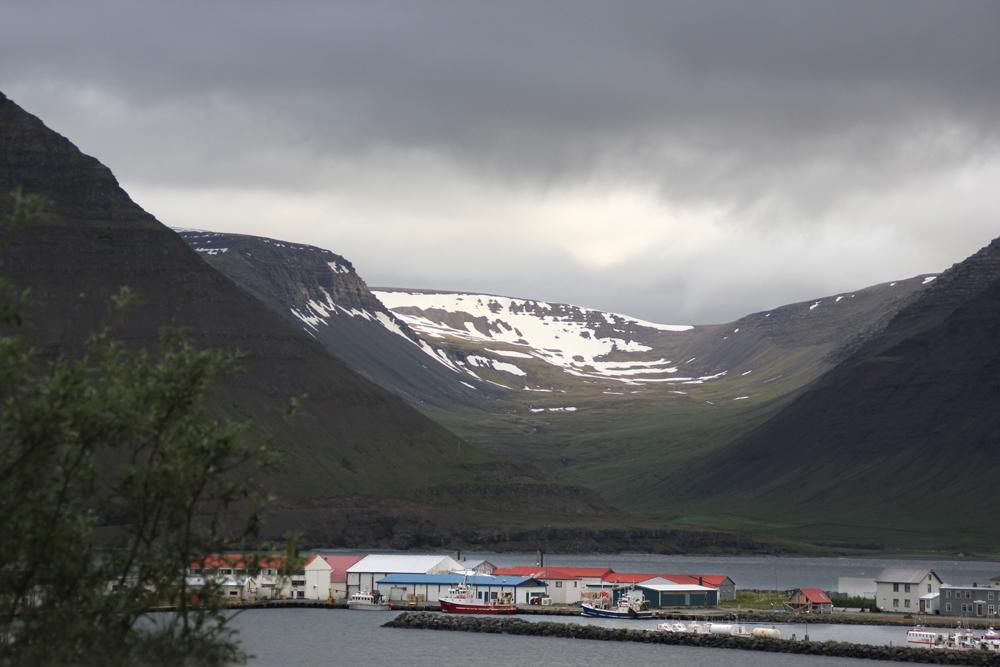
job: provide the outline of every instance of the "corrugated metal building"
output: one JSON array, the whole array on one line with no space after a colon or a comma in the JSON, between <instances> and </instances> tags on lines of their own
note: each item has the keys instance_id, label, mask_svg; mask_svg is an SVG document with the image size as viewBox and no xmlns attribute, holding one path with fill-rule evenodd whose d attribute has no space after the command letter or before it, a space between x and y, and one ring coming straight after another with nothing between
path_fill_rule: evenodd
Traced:
<instances>
[{"instance_id":1,"label":"corrugated metal building","mask_svg":"<svg viewBox=\"0 0 1000 667\"><path fill-rule=\"evenodd\" d=\"M676 607L713 607L718 605L719 595L718 589L708 586L700 586L696 584L677 584L663 578L659 577L634 585L634 589L642 593L651 608ZM619 585L613 591L613 598L615 602L633 590L633 586L623 586Z\"/></svg>"},{"instance_id":2,"label":"corrugated metal building","mask_svg":"<svg viewBox=\"0 0 1000 667\"><path fill-rule=\"evenodd\" d=\"M348 596L358 592L366 592L375 590L377 581L391 574L445 574L463 570L462 564L447 555L405 555L397 554L379 555L375 554L365 557L347 569L347 592Z\"/></svg>"},{"instance_id":3,"label":"corrugated metal building","mask_svg":"<svg viewBox=\"0 0 1000 667\"><path fill-rule=\"evenodd\" d=\"M530 604L532 597L546 597L546 584L529 576L465 576L457 574L391 574L376 581L379 592L393 602L406 602L418 595L423 602L435 603L453 587L464 582L471 586L478 600L494 600L507 592L517 604Z\"/></svg>"}]
</instances>

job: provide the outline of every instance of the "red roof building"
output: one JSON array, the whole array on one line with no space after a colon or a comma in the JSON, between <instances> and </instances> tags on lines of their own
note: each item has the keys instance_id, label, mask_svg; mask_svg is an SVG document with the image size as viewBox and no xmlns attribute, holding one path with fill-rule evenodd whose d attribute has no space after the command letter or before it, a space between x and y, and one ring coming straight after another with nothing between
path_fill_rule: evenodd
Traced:
<instances>
[{"instance_id":1,"label":"red roof building","mask_svg":"<svg viewBox=\"0 0 1000 667\"><path fill-rule=\"evenodd\" d=\"M832 601L822 589L816 588L800 588L795 591L790 599L786 604L791 610L804 613L832 613L832 609L833 605Z\"/></svg>"},{"instance_id":2,"label":"red roof building","mask_svg":"<svg viewBox=\"0 0 1000 667\"><path fill-rule=\"evenodd\" d=\"M347 569L361 560L364 557L360 555L328 555L316 554L306 564L306 569L309 570L315 569L316 565L313 561L320 560L330 568L329 579L330 583L342 583L346 584L347 578Z\"/></svg>"}]
</instances>

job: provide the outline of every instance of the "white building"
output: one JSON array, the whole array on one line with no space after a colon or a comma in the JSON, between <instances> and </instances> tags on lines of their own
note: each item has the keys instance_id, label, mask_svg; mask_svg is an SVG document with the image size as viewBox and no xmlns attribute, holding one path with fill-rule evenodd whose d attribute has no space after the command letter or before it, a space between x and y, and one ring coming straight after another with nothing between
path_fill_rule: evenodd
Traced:
<instances>
[{"instance_id":1,"label":"white building","mask_svg":"<svg viewBox=\"0 0 1000 667\"><path fill-rule=\"evenodd\" d=\"M363 559L362 555L333 555L315 554L306 564L304 568L304 594L307 599L336 601L347 597L347 583L348 569Z\"/></svg>"},{"instance_id":2,"label":"white building","mask_svg":"<svg viewBox=\"0 0 1000 667\"><path fill-rule=\"evenodd\" d=\"M546 583L548 594L552 604L563 605L577 604L581 602L589 586L596 586L601 584L604 577L613 572L610 568L562 567L554 567L540 568L532 566L518 566L506 568L496 568L494 575L517 576L529 576Z\"/></svg>"},{"instance_id":3,"label":"white building","mask_svg":"<svg viewBox=\"0 0 1000 667\"><path fill-rule=\"evenodd\" d=\"M874 599L876 596L876 584L874 578L868 577L838 577L838 584L837 591L841 596L851 597L870 598Z\"/></svg>"},{"instance_id":4,"label":"white building","mask_svg":"<svg viewBox=\"0 0 1000 667\"><path fill-rule=\"evenodd\" d=\"M347 569L346 592L348 596L358 592L369 592L377 589L377 581L391 574L446 574L463 570L462 564L447 555L402 555L398 554L382 555L368 555Z\"/></svg>"},{"instance_id":5,"label":"white building","mask_svg":"<svg viewBox=\"0 0 1000 667\"><path fill-rule=\"evenodd\" d=\"M876 589L876 603L881 612L930 613L926 596L939 593L942 581L933 570L926 568L888 568L880 573L875 579Z\"/></svg>"}]
</instances>

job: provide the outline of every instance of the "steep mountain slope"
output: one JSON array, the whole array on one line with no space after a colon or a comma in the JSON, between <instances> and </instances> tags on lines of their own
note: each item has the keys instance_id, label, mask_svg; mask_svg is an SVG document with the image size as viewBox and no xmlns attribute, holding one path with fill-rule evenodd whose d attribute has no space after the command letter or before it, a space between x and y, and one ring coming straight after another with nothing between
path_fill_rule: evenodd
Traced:
<instances>
[{"instance_id":1,"label":"steep mountain slope","mask_svg":"<svg viewBox=\"0 0 1000 667\"><path fill-rule=\"evenodd\" d=\"M397 394L403 395L413 402L428 402L444 406L478 400L484 391L489 395L490 385L472 386L476 381L463 372L463 357L448 354L419 337L375 298L348 260L325 249L261 237L194 230L179 230L181 237L209 263L294 326L301 329L357 371Z\"/></svg>"},{"instance_id":2,"label":"steep mountain slope","mask_svg":"<svg viewBox=\"0 0 1000 667\"><path fill-rule=\"evenodd\" d=\"M687 489L701 511L724 511L756 518L781 515L788 533L816 538L826 530L828 539L847 532L866 535L873 542L909 540L913 544L934 542L959 548L997 546L993 512L1000 502L1000 249L1000 238L967 260L952 267L893 318L884 331L865 342L782 411L708 465L686 475L699 481Z\"/></svg>"},{"instance_id":3,"label":"steep mountain slope","mask_svg":"<svg viewBox=\"0 0 1000 667\"><path fill-rule=\"evenodd\" d=\"M30 324L17 332L45 352L73 351L105 317L109 295L127 284L145 300L115 331L130 346L152 347L163 325L186 326L196 344L244 351L245 371L226 386L223 407L234 414L251 415L260 429L274 432L286 450L285 469L271 481L282 500L272 529L300 528L322 542L416 540L429 531L444 535L459 524L491 520L497 506L520 507L521 513L501 520L515 522L536 507L550 515L597 512L601 504L593 495L546 482L532 469L495 460L455 436L391 394L361 377L207 264L175 234L130 200L107 168L0 94L0 193L19 186L52 199L53 218L13 236L0 250L0 264L5 275L18 285L32 289L33 305L26 314ZM282 417L290 397L307 395L295 420L288 425ZM450 504L447 509L434 504L439 498ZM539 494L549 501L540 509Z\"/></svg>"},{"instance_id":4,"label":"steep mountain slope","mask_svg":"<svg viewBox=\"0 0 1000 667\"><path fill-rule=\"evenodd\" d=\"M729 324L704 326L664 325L575 306L488 295L376 288L375 295L423 338L455 353L503 365L476 369L481 377L510 388L485 410L428 410L431 415L474 443L536 461L552 474L600 490L619 506L644 513L659 514L674 489L670 474L694 462L711 458L715 452L745 434L786 404L800 389L832 367L842 346L857 344L881 329L895 312L934 281L934 276L921 276L754 313Z\"/></svg>"}]
</instances>

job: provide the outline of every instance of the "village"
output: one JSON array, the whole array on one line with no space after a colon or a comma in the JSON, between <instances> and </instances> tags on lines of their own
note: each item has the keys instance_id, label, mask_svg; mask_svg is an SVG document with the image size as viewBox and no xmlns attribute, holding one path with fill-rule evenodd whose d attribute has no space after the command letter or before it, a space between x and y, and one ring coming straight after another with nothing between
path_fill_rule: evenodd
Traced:
<instances>
[{"instance_id":1,"label":"village","mask_svg":"<svg viewBox=\"0 0 1000 667\"><path fill-rule=\"evenodd\" d=\"M318 605L345 606L352 596L371 595L393 609L438 609L442 598L459 585L467 587L474 599L484 602L507 600L525 611L579 614L583 604L615 603L626 595L642 598L644 607L660 614L685 610L706 612L718 609L813 615L833 620L835 613L861 613L910 619L915 616L939 616L995 623L1000 615L1000 575L987 582L946 583L931 567L887 568L874 578L840 577L836 591L809 586L786 591L737 591L737 583L728 575L716 573L651 573L619 572L609 567L546 566L540 552L534 564L500 568L487 560L462 560L460 554L368 554L316 553L306 556L299 569L287 568L283 557L212 553L189 566L185 583L194 592L206 586L215 586L229 603L241 605L287 601L311 602ZM839 606L845 600L858 606Z\"/></svg>"}]
</instances>

